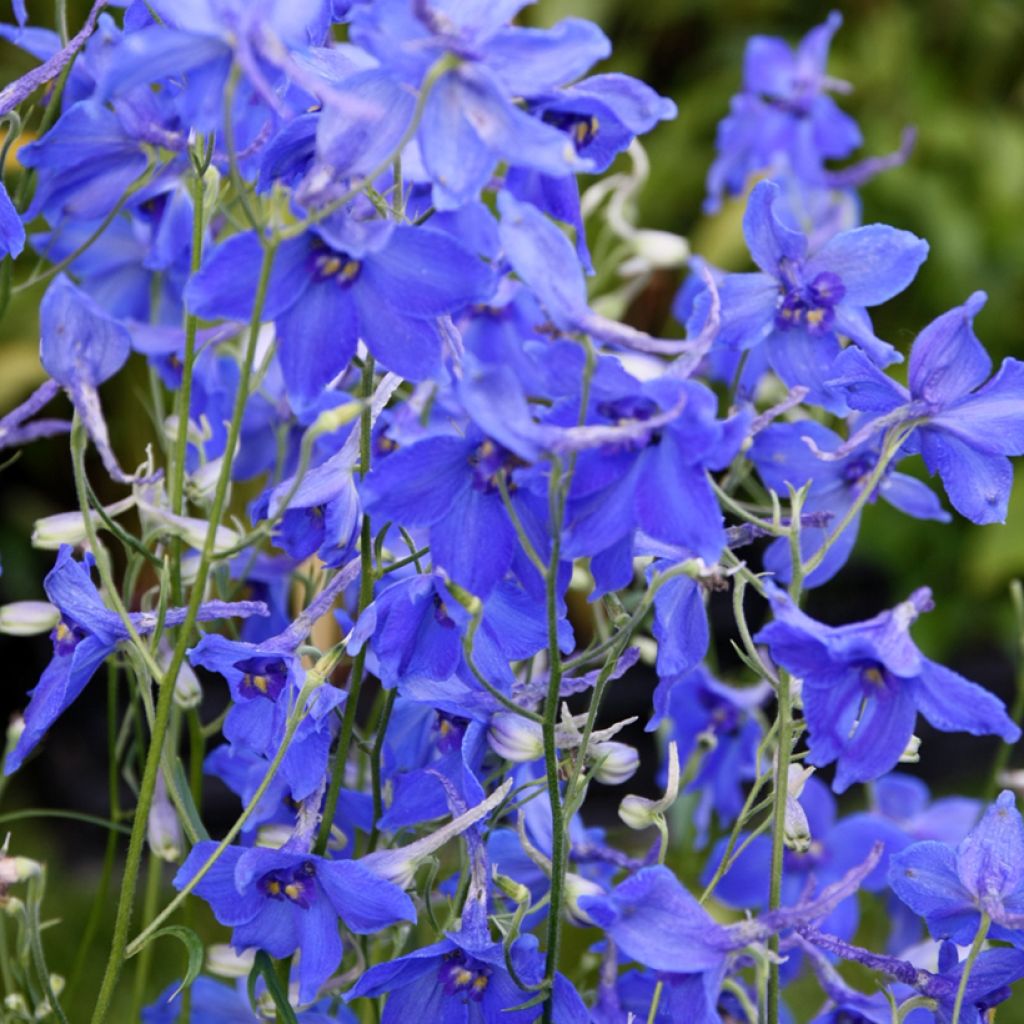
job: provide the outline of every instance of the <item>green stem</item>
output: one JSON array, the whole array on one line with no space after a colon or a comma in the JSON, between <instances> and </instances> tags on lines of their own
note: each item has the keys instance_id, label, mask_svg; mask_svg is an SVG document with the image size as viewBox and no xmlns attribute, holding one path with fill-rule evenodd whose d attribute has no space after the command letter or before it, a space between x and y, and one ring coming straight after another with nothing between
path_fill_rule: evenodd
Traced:
<instances>
[{"instance_id":1,"label":"green stem","mask_svg":"<svg viewBox=\"0 0 1024 1024\"><path fill-rule=\"evenodd\" d=\"M323 856L327 848L345 774L365 669L366 649L365 644L353 660L349 681L347 698L335 754L335 760L314 850L317 855ZM361 395L365 403L360 422L360 478L365 477L370 468L372 432L372 412L369 401L373 394L374 360L368 355L363 367ZM360 554L361 566L357 618L372 601L374 580L373 565L373 538L370 517L364 514L361 527Z\"/></svg>"},{"instance_id":2,"label":"green stem","mask_svg":"<svg viewBox=\"0 0 1024 1024\"><path fill-rule=\"evenodd\" d=\"M132 909L148 819L173 704L174 684L183 663L203 598L212 561L217 531L225 509L233 462L238 443L250 382L270 274L276 249L276 241L271 241L264 250L243 362L206 536L187 610L170 663L162 678L154 723L131 833L110 954L91 1024L101 1024L106 1020L125 956Z\"/></svg>"},{"instance_id":3,"label":"green stem","mask_svg":"<svg viewBox=\"0 0 1024 1024\"><path fill-rule=\"evenodd\" d=\"M979 921L979 925L963 968L957 991L952 1015L951 1024L959 1024L961 1012L971 971L980 953L991 924L991 920L988 914L983 911Z\"/></svg>"},{"instance_id":4,"label":"green stem","mask_svg":"<svg viewBox=\"0 0 1024 1024\"><path fill-rule=\"evenodd\" d=\"M189 311L185 318L185 338L182 369L182 379L176 400L177 430L171 463L169 486L170 511L175 515L182 515L184 484L188 442L188 429L194 366L196 357L196 344L198 318ZM192 274L197 273L201 264L204 227L203 222L204 177L195 169L190 185L193 208L193 223L191 265ZM181 603L181 537L175 537L172 542L172 585L175 603Z\"/></svg>"},{"instance_id":5,"label":"green stem","mask_svg":"<svg viewBox=\"0 0 1024 1024\"><path fill-rule=\"evenodd\" d=\"M647 1019L647 1024L653 1024L656 1020L664 984L663 980L659 980L656 984Z\"/></svg>"},{"instance_id":6,"label":"green stem","mask_svg":"<svg viewBox=\"0 0 1024 1024\"><path fill-rule=\"evenodd\" d=\"M377 727L370 761L373 804L374 813L372 830L369 837L367 854L375 850L379 836L378 824L383 812L382 773L382 751L387 729L397 694L397 688L387 691Z\"/></svg>"},{"instance_id":7,"label":"green stem","mask_svg":"<svg viewBox=\"0 0 1024 1024\"><path fill-rule=\"evenodd\" d=\"M790 698L790 681L787 672L780 671L778 677L777 700L777 738L772 819L772 841L769 898L769 910L780 907L783 873L785 810L788 787L788 771L792 741L792 728ZM767 1024L778 1024L780 995L779 965L774 958L769 967L767 998ZM773 935L770 941L770 948L777 953L779 948L778 935Z\"/></svg>"},{"instance_id":8,"label":"green stem","mask_svg":"<svg viewBox=\"0 0 1024 1024\"><path fill-rule=\"evenodd\" d=\"M553 1012L553 985L558 966L561 931L561 916L566 864L566 832L563 806L559 786L558 759L556 740L556 728L559 712L561 683L563 670L558 635L558 581L562 519L565 504L560 463L552 462L549 486L552 526L552 551L546 574L546 596L548 635L549 678L542 725L545 767L552 822L552 840L550 904L548 912L547 943L544 980L548 986L542 1014L543 1024L551 1024Z\"/></svg>"}]
</instances>

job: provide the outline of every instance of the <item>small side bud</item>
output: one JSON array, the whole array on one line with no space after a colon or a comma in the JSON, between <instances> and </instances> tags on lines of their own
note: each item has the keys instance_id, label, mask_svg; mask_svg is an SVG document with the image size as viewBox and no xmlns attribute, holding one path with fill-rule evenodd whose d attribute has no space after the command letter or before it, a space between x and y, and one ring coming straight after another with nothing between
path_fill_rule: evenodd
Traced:
<instances>
[{"instance_id":1,"label":"small side bud","mask_svg":"<svg viewBox=\"0 0 1024 1024\"><path fill-rule=\"evenodd\" d=\"M15 636L31 636L47 632L57 625L61 617L60 611L50 603L43 601L29 601L14 602L0 607L0 633Z\"/></svg>"},{"instance_id":2,"label":"small side bud","mask_svg":"<svg viewBox=\"0 0 1024 1024\"><path fill-rule=\"evenodd\" d=\"M565 909L566 915L571 922L580 927L588 927L594 924L593 920L579 907L579 899L584 896L601 896L606 895L605 891L598 883L577 874L570 872L565 875L565 888L566 900Z\"/></svg>"},{"instance_id":3,"label":"small side bud","mask_svg":"<svg viewBox=\"0 0 1024 1024\"><path fill-rule=\"evenodd\" d=\"M495 752L505 759L518 764L533 761L543 756L544 749L542 730L538 724L511 712L499 712L492 717L487 736L489 744Z\"/></svg>"},{"instance_id":4,"label":"small side bud","mask_svg":"<svg viewBox=\"0 0 1024 1024\"><path fill-rule=\"evenodd\" d=\"M784 842L787 847L799 853L804 853L810 848L812 840L810 825L805 812L799 800L807 780L814 773L814 768L791 764L788 769L787 786L784 815Z\"/></svg>"},{"instance_id":5,"label":"small side bud","mask_svg":"<svg viewBox=\"0 0 1024 1024\"><path fill-rule=\"evenodd\" d=\"M627 744L615 741L591 744L588 753L599 763L594 775L596 781L609 785L620 785L629 780L638 770L640 761L638 752Z\"/></svg>"},{"instance_id":6,"label":"small side bud","mask_svg":"<svg viewBox=\"0 0 1024 1024\"><path fill-rule=\"evenodd\" d=\"M168 797L163 775L158 773L154 796L147 823L147 837L150 848L154 856L170 863L178 861L181 856L183 844L182 832L176 811Z\"/></svg>"},{"instance_id":7,"label":"small side bud","mask_svg":"<svg viewBox=\"0 0 1024 1024\"><path fill-rule=\"evenodd\" d=\"M248 976L251 971L255 957L255 949L247 950L240 954L235 952L230 945L226 944L215 943L208 947L206 958L206 966L209 973L219 977L228 978L238 978Z\"/></svg>"},{"instance_id":8,"label":"small side bud","mask_svg":"<svg viewBox=\"0 0 1024 1024\"><path fill-rule=\"evenodd\" d=\"M619 817L629 828L639 831L651 827L655 822L658 813L652 809L652 801L636 795L626 795L619 804L618 813Z\"/></svg>"}]
</instances>

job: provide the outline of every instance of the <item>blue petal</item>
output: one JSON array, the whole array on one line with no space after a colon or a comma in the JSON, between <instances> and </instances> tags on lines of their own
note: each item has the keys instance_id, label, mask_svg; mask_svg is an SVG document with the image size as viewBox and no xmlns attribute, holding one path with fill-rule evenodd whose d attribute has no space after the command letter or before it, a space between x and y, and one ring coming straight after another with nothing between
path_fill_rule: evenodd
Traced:
<instances>
[{"instance_id":1,"label":"blue petal","mask_svg":"<svg viewBox=\"0 0 1024 1024\"><path fill-rule=\"evenodd\" d=\"M809 389L805 402L821 406L837 415L844 415L847 410L843 391L831 385L840 351L839 345L834 335L816 336L800 328L773 332L766 343L768 358L772 368L788 387L802 385Z\"/></svg>"},{"instance_id":2,"label":"blue petal","mask_svg":"<svg viewBox=\"0 0 1024 1024\"><path fill-rule=\"evenodd\" d=\"M807 242L805 236L784 226L775 215L772 206L781 194L780 186L770 181L764 181L757 184L751 192L743 220L743 231L746 244L755 263L763 272L777 279L781 276L780 266L784 263L800 263L806 255Z\"/></svg>"},{"instance_id":3,"label":"blue petal","mask_svg":"<svg viewBox=\"0 0 1024 1024\"><path fill-rule=\"evenodd\" d=\"M790 94L796 67L793 50L782 38L754 35L747 40L743 63L743 86L746 91L782 97Z\"/></svg>"},{"instance_id":4,"label":"blue petal","mask_svg":"<svg viewBox=\"0 0 1024 1024\"><path fill-rule=\"evenodd\" d=\"M939 497L922 481L902 473L895 472L886 476L879 488L879 493L888 503L906 514L915 518L943 522L950 522L952 517L942 506Z\"/></svg>"},{"instance_id":5,"label":"blue petal","mask_svg":"<svg viewBox=\"0 0 1024 1024\"><path fill-rule=\"evenodd\" d=\"M830 272L839 276L845 289L844 302L852 306L863 307L878 305L904 290L911 283L928 253L928 243L909 232L879 224L873 224L840 233L824 245L807 263L804 269L805 279L810 280L821 273Z\"/></svg>"},{"instance_id":6,"label":"blue petal","mask_svg":"<svg viewBox=\"0 0 1024 1024\"><path fill-rule=\"evenodd\" d=\"M359 314L359 327L360 335L376 359L388 369L409 380L419 381L435 377L441 372L444 352L444 340L435 319L407 316L389 302L382 301L379 293L367 283L366 287L355 287L353 294Z\"/></svg>"},{"instance_id":7,"label":"blue petal","mask_svg":"<svg viewBox=\"0 0 1024 1024\"><path fill-rule=\"evenodd\" d=\"M23 250L26 236L24 226L18 213L4 185L0 181L0 259L8 255L16 258Z\"/></svg>"},{"instance_id":8,"label":"blue petal","mask_svg":"<svg viewBox=\"0 0 1024 1024\"><path fill-rule=\"evenodd\" d=\"M531 205L518 202L507 191L498 194L498 205L501 215L499 234L505 253L515 272L533 293L557 326L568 329L587 314L586 286L572 243L558 227Z\"/></svg>"},{"instance_id":9,"label":"blue petal","mask_svg":"<svg viewBox=\"0 0 1024 1024\"><path fill-rule=\"evenodd\" d=\"M909 383L912 394L930 403L946 404L969 393L984 382L991 372L991 360L974 332L973 325L974 318L987 301L987 295L981 291L973 293L964 305L954 308L931 322L916 338L911 351L908 368Z\"/></svg>"},{"instance_id":10,"label":"blue petal","mask_svg":"<svg viewBox=\"0 0 1024 1024\"><path fill-rule=\"evenodd\" d=\"M52 378L67 388L77 383L95 387L107 380L121 369L130 354L130 335L123 325L109 316L91 297L72 284L65 275L59 275L47 289L40 306L40 360Z\"/></svg>"},{"instance_id":11,"label":"blue petal","mask_svg":"<svg viewBox=\"0 0 1024 1024\"><path fill-rule=\"evenodd\" d=\"M925 427L920 432L922 455L930 472L939 474L949 499L958 512L975 524L1005 523L1013 478L1013 466L1004 455L985 453L949 434Z\"/></svg>"},{"instance_id":12,"label":"blue petal","mask_svg":"<svg viewBox=\"0 0 1024 1024\"><path fill-rule=\"evenodd\" d=\"M499 495L483 493L474 488L469 488L462 499L452 507L444 518L431 527L431 554L435 564L444 568L456 583L482 598L487 596L504 576L511 565L517 542L515 533Z\"/></svg>"},{"instance_id":13,"label":"blue petal","mask_svg":"<svg viewBox=\"0 0 1024 1024\"><path fill-rule=\"evenodd\" d=\"M509 26L488 40L483 60L509 95L528 98L548 92L584 74L592 65L610 54L612 45L599 27L593 22L578 18L566 18L550 28L542 29Z\"/></svg>"},{"instance_id":14,"label":"blue petal","mask_svg":"<svg viewBox=\"0 0 1024 1024\"><path fill-rule=\"evenodd\" d=\"M655 597L655 614L652 633L658 642L657 669L659 676L675 675L687 672L702 660L707 651L709 639L708 623L700 588L696 581L685 576L667 581Z\"/></svg>"},{"instance_id":15,"label":"blue petal","mask_svg":"<svg viewBox=\"0 0 1024 1024\"><path fill-rule=\"evenodd\" d=\"M965 888L979 899L1007 897L1016 891L1024 878L1024 823L1016 806L1014 795L1009 791L1003 791L978 824L958 846L956 861L957 873Z\"/></svg>"},{"instance_id":16,"label":"blue petal","mask_svg":"<svg viewBox=\"0 0 1024 1024\"><path fill-rule=\"evenodd\" d=\"M398 450L377 463L359 487L367 514L393 519L410 526L429 525L442 519L470 486L471 472L468 459L472 452L471 444L454 437L429 438Z\"/></svg>"},{"instance_id":17,"label":"blue petal","mask_svg":"<svg viewBox=\"0 0 1024 1024\"><path fill-rule=\"evenodd\" d=\"M414 905L408 895L396 885L382 878L356 861L321 862L318 866L318 878L336 911L350 929L357 934L370 934L402 921L415 922L417 917Z\"/></svg>"},{"instance_id":18,"label":"blue petal","mask_svg":"<svg viewBox=\"0 0 1024 1024\"><path fill-rule=\"evenodd\" d=\"M920 711L934 727L946 732L965 732L975 735L997 735L1009 743L1014 743L1021 737L1021 731L1008 716L1003 702L993 694L948 668L924 658L921 672L913 686L915 698Z\"/></svg>"},{"instance_id":19,"label":"blue petal","mask_svg":"<svg viewBox=\"0 0 1024 1024\"><path fill-rule=\"evenodd\" d=\"M251 317L264 250L255 234L249 232L233 236L217 246L204 260L200 270L191 277L185 289L185 302L190 311L205 319L225 318L246 321ZM300 299L312 279L307 263L310 241L309 236L281 243L274 257L263 308L263 319L272 320Z\"/></svg>"},{"instance_id":20,"label":"blue petal","mask_svg":"<svg viewBox=\"0 0 1024 1024\"><path fill-rule=\"evenodd\" d=\"M343 949L335 913L326 900L315 899L301 916L299 923L299 947L301 955L297 971L299 984L299 997L301 1002L308 1003L315 1000L321 986L334 972L342 961Z\"/></svg>"},{"instance_id":21,"label":"blue petal","mask_svg":"<svg viewBox=\"0 0 1024 1024\"><path fill-rule=\"evenodd\" d=\"M981 452L1004 455L1024 455L1024 362L1007 357L991 381L972 394L948 406L932 419L932 423Z\"/></svg>"},{"instance_id":22,"label":"blue petal","mask_svg":"<svg viewBox=\"0 0 1024 1024\"><path fill-rule=\"evenodd\" d=\"M366 259L363 268L366 283L405 315L417 317L432 317L453 313L466 306L489 299L494 287L493 274L483 261L447 234L427 228L399 227L393 231L386 246Z\"/></svg>"},{"instance_id":23,"label":"blue petal","mask_svg":"<svg viewBox=\"0 0 1024 1024\"><path fill-rule=\"evenodd\" d=\"M278 357L289 399L295 411L300 415L315 406L327 386L345 369L356 350L358 332L355 310L350 294L331 281L313 283L305 292L301 300L279 315L276 321L278 340Z\"/></svg>"},{"instance_id":24,"label":"blue petal","mask_svg":"<svg viewBox=\"0 0 1024 1024\"><path fill-rule=\"evenodd\" d=\"M889 874L889 885L900 899L916 913L926 918L932 934L937 937L950 937L963 944L972 942L980 914L973 906L971 896L960 881L956 868L956 858L953 849L945 844L933 841L925 841L911 846L891 859Z\"/></svg>"},{"instance_id":25,"label":"blue petal","mask_svg":"<svg viewBox=\"0 0 1024 1024\"><path fill-rule=\"evenodd\" d=\"M877 413L887 413L910 401L910 394L887 376L859 349L850 346L842 352L834 362L828 384L831 388L842 393L848 405L855 410Z\"/></svg>"},{"instance_id":26,"label":"blue petal","mask_svg":"<svg viewBox=\"0 0 1024 1024\"><path fill-rule=\"evenodd\" d=\"M356 73L334 86L332 101L326 105L316 124L316 149L318 157L339 177L363 176L378 168L396 149L411 121L416 103L414 93L388 70L376 68Z\"/></svg>"},{"instance_id":27,"label":"blue petal","mask_svg":"<svg viewBox=\"0 0 1024 1024\"><path fill-rule=\"evenodd\" d=\"M724 275L718 284L722 312L720 331L714 343L715 347L751 348L766 338L774 329L774 319L779 292L778 280L768 274L754 273Z\"/></svg>"}]
</instances>

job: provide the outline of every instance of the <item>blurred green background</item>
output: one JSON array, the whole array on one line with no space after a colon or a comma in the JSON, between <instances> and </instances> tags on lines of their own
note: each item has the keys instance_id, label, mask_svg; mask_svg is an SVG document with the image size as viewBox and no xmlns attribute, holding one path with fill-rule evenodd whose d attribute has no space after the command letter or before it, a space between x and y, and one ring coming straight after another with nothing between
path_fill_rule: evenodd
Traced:
<instances>
[{"instance_id":1,"label":"blurred green background","mask_svg":"<svg viewBox=\"0 0 1024 1024\"><path fill-rule=\"evenodd\" d=\"M679 118L645 138L653 173L642 199L641 224L687 235L695 252L730 270L748 267L738 225L743 203L731 202L713 219L699 213L717 124L739 84L744 43L754 33L781 35L793 42L837 6L846 19L833 45L830 72L856 86L840 103L862 124L866 156L895 150L905 124L917 125L918 143L908 164L876 179L863 190L864 220L888 222L929 239L932 254L909 290L876 313L876 331L906 352L917 330L977 289L988 291L989 303L975 326L995 359L1024 355L1024 6L1021 0L879 0L842 4L698 0L539 0L523 17L537 25L576 15L596 20L612 38L616 51L601 69L636 74L678 102ZM1015 638L1006 587L1024 573L1024 473L1020 473L1008 522L1003 526L919 523L880 505L867 510L856 555L840 578L810 597L809 611L834 622L867 617L924 584L933 587L937 607L914 628L923 650L1011 700L1015 673ZM15 830L18 852L49 861L49 913L65 923L46 932L51 965L64 972L81 952L87 991L106 954L103 928L88 949L80 949L82 927L93 900L105 837L86 826L1 821L0 831ZM33 446L13 469L0 475L0 601L39 597L39 581L53 559L27 546L33 519L74 506L66 448L59 440ZM99 691L94 705L85 703L55 729L44 757L30 765L5 792L3 812L30 806L61 806L105 815L104 714ZM11 408L41 377L37 356L36 291L20 295L0 325L0 412ZM993 744L965 737L945 737L925 729L920 772L938 792L980 792L995 751ZM145 378L136 368L104 392L116 447L130 466L151 429L139 403ZM2 710L18 708L49 655L45 637L38 643L0 639L0 664L5 664ZM668 275L656 279L634 312L646 322L665 317L678 280ZM0 43L0 77L5 83L33 65L17 51ZM180 950L168 945L157 950L157 978L166 981L180 969ZM33 22L51 24L52 4L29 3ZM1024 1007L1000 1009L1000 1022L1024 1021ZM80 24L88 4L69 3L71 26ZM12 20L0 3L0 20Z\"/></svg>"}]
</instances>

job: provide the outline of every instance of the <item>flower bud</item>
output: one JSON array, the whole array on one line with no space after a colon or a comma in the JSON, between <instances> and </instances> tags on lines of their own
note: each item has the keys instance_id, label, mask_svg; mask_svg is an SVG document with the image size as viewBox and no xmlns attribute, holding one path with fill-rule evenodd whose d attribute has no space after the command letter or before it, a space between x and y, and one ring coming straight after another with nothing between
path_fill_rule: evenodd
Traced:
<instances>
[{"instance_id":1,"label":"flower bud","mask_svg":"<svg viewBox=\"0 0 1024 1024\"><path fill-rule=\"evenodd\" d=\"M240 954L235 952L229 944L214 943L208 947L206 957L206 965L208 972L218 977L229 978L247 977L251 970L255 956L255 949L249 949Z\"/></svg>"},{"instance_id":2,"label":"flower bud","mask_svg":"<svg viewBox=\"0 0 1024 1024\"><path fill-rule=\"evenodd\" d=\"M5 855L0 855L0 890L14 884L25 881L40 874L42 868L40 863L25 857L9 857Z\"/></svg>"},{"instance_id":3,"label":"flower bud","mask_svg":"<svg viewBox=\"0 0 1024 1024\"><path fill-rule=\"evenodd\" d=\"M544 749L542 729L538 724L511 712L499 712L492 716L488 737L488 741L493 750L505 759L517 763L521 763L533 761L543 756Z\"/></svg>"},{"instance_id":4,"label":"flower bud","mask_svg":"<svg viewBox=\"0 0 1024 1024\"><path fill-rule=\"evenodd\" d=\"M15 712L10 718L6 734L6 749L11 750L16 745L24 731L25 727L25 722L21 712Z\"/></svg>"},{"instance_id":5,"label":"flower bud","mask_svg":"<svg viewBox=\"0 0 1024 1024\"><path fill-rule=\"evenodd\" d=\"M175 809L169 800L163 775L158 774L152 803L147 822L147 837L151 852L158 858L171 863L176 862L181 856L183 839L179 820Z\"/></svg>"},{"instance_id":6,"label":"flower bud","mask_svg":"<svg viewBox=\"0 0 1024 1024\"><path fill-rule=\"evenodd\" d=\"M677 269L685 264L690 254L690 248L685 238L662 230L642 229L636 231L631 238L637 254L649 267L657 269Z\"/></svg>"},{"instance_id":7,"label":"flower bud","mask_svg":"<svg viewBox=\"0 0 1024 1024\"><path fill-rule=\"evenodd\" d=\"M279 849L285 845L292 836L292 827L284 824L269 824L261 827L258 831L255 846L272 849Z\"/></svg>"},{"instance_id":8,"label":"flower bud","mask_svg":"<svg viewBox=\"0 0 1024 1024\"><path fill-rule=\"evenodd\" d=\"M0 633L15 636L30 636L47 632L56 626L61 617L60 611L53 605L47 602L26 600L0 606Z\"/></svg>"},{"instance_id":9,"label":"flower bud","mask_svg":"<svg viewBox=\"0 0 1024 1024\"><path fill-rule=\"evenodd\" d=\"M619 805L618 814L621 820L630 828L638 831L651 827L655 822L660 812L653 808L653 801L636 795L631 794L623 798Z\"/></svg>"},{"instance_id":10,"label":"flower bud","mask_svg":"<svg viewBox=\"0 0 1024 1024\"><path fill-rule=\"evenodd\" d=\"M597 781L609 785L619 785L629 780L639 768L639 753L627 744L615 741L590 744L589 753L598 763L594 776Z\"/></svg>"},{"instance_id":11,"label":"flower bud","mask_svg":"<svg viewBox=\"0 0 1024 1024\"><path fill-rule=\"evenodd\" d=\"M606 896L604 889L598 883L577 874L570 872L565 875L566 915L573 924L579 927L588 927L594 924L593 920L579 907L578 900L584 896Z\"/></svg>"},{"instance_id":12,"label":"flower bud","mask_svg":"<svg viewBox=\"0 0 1024 1024\"><path fill-rule=\"evenodd\" d=\"M76 510L40 518L34 524L31 542L32 547L42 550L57 550L63 545L79 546L86 542L88 535L85 518L81 511ZM107 516L112 518L135 506L135 497L129 497L104 509ZM103 522L98 512L93 511L91 515L94 528L99 529L103 527Z\"/></svg>"},{"instance_id":13,"label":"flower bud","mask_svg":"<svg viewBox=\"0 0 1024 1024\"><path fill-rule=\"evenodd\" d=\"M196 707L201 703L203 695L202 689L195 673L187 662L182 663L175 681L174 701L177 706L185 711Z\"/></svg>"},{"instance_id":14,"label":"flower bud","mask_svg":"<svg viewBox=\"0 0 1024 1024\"><path fill-rule=\"evenodd\" d=\"M814 772L814 768L793 764L788 766L787 783L787 792L784 811L784 842L787 847L799 853L804 853L810 848L812 840L810 825L805 812L799 800L807 780Z\"/></svg>"}]
</instances>

